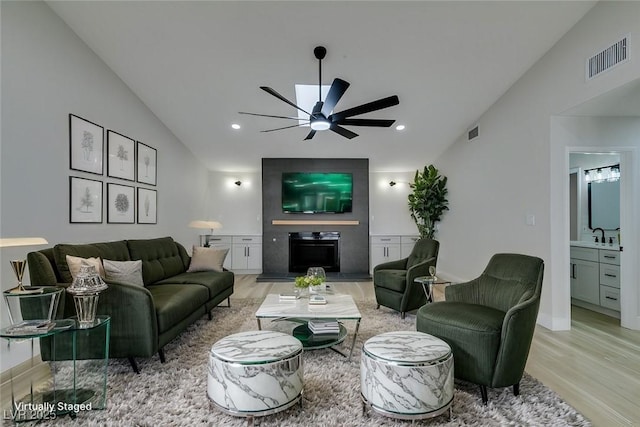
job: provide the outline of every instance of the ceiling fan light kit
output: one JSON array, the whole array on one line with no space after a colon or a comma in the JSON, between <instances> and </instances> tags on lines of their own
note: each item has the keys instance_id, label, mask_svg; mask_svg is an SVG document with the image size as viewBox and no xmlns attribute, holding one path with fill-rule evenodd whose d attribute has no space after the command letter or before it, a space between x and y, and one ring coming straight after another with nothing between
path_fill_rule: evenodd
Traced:
<instances>
[{"instance_id":1,"label":"ceiling fan light kit","mask_svg":"<svg viewBox=\"0 0 640 427\"><path fill-rule=\"evenodd\" d=\"M395 95L384 98L332 114L335 107L346 91L350 84L342 79L335 78L323 103L321 94L322 80L322 62L327 52L323 46L319 46L314 49L314 54L319 63L318 101L310 113L293 103L270 87L263 86L259 87L266 92L309 116L308 123L311 129L305 140L311 140L317 131L330 130L348 139L354 138L359 135L342 126L391 127L396 120L365 119L351 118L351 117L391 107L399 104L399 98ZM301 120L297 117L294 117L241 112L239 114L294 120ZM307 123L260 131L264 132L270 132L279 130L306 126Z\"/></svg>"}]
</instances>

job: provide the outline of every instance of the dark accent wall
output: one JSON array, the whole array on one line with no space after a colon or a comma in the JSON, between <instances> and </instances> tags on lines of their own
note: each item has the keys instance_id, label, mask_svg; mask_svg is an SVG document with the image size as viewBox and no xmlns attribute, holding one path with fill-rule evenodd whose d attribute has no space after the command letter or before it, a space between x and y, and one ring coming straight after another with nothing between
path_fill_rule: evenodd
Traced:
<instances>
[{"instance_id":1,"label":"dark accent wall","mask_svg":"<svg viewBox=\"0 0 640 427\"><path fill-rule=\"evenodd\" d=\"M340 272L347 274L367 274L369 270L369 164L368 159L305 159L283 158L262 158L263 241L263 274L288 274L288 233L307 231L340 231ZM283 172L338 172L351 173L353 177L353 208L351 213L335 214L283 214L281 203L281 181ZM359 225L273 225L272 220L358 220Z\"/></svg>"}]
</instances>

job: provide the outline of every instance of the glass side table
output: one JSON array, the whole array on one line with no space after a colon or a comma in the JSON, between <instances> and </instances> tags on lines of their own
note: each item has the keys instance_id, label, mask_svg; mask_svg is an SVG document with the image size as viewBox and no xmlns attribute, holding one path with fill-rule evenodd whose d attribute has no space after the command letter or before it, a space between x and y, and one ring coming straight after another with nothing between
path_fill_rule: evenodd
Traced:
<instances>
[{"instance_id":1,"label":"glass side table","mask_svg":"<svg viewBox=\"0 0 640 427\"><path fill-rule=\"evenodd\" d=\"M54 379L53 384L49 381L42 384L35 384L33 377L29 378L27 394L23 394L25 388L20 388L14 375L13 366L10 370L11 408L3 408L3 419L9 419L15 423L51 419L55 419L57 415L55 404L57 398ZM16 334L11 327L0 329L0 338L7 340L8 349L14 344L26 342L30 345L31 356L30 369L34 368L35 340L42 338L49 338L55 347L56 336L72 327L76 323L72 320L58 320L52 329L39 332Z\"/></svg>"},{"instance_id":2,"label":"glass side table","mask_svg":"<svg viewBox=\"0 0 640 427\"><path fill-rule=\"evenodd\" d=\"M5 418L9 418L15 423L52 419L68 414L74 419L78 412L106 408L106 390L110 333L110 316L97 316L93 325L80 327L80 323L74 318L57 320L53 329L41 333L15 335L7 332L8 328L0 330L0 337L7 340L10 347L13 342L30 341L32 368L34 364L34 340L39 339L43 359L49 362L52 375L50 380L35 385L31 377L27 394L21 394L15 383L13 368L11 370L11 408L3 408Z\"/></svg>"},{"instance_id":3,"label":"glass side table","mask_svg":"<svg viewBox=\"0 0 640 427\"><path fill-rule=\"evenodd\" d=\"M436 278L432 276L419 276L414 279L414 283L418 283L421 284L427 300L427 304L433 302L433 285L444 285L446 286L452 283L449 281L441 281Z\"/></svg>"}]
</instances>

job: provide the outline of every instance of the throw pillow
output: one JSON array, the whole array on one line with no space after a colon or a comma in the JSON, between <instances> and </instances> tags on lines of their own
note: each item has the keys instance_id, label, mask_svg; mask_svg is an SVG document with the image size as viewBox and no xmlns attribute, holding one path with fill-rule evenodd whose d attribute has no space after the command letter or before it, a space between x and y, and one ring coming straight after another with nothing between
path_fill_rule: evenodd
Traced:
<instances>
[{"instance_id":1,"label":"throw pillow","mask_svg":"<svg viewBox=\"0 0 640 427\"><path fill-rule=\"evenodd\" d=\"M81 266L86 265L94 266L97 272L101 278L105 279L105 273L100 257L90 258L84 258L66 255L66 259L69 270L73 279L76 277L80 270Z\"/></svg>"},{"instance_id":2,"label":"throw pillow","mask_svg":"<svg viewBox=\"0 0 640 427\"><path fill-rule=\"evenodd\" d=\"M144 283L142 273L142 260L132 261L121 261L103 260L104 268L107 280L132 284L140 286L144 286Z\"/></svg>"},{"instance_id":3,"label":"throw pillow","mask_svg":"<svg viewBox=\"0 0 640 427\"><path fill-rule=\"evenodd\" d=\"M213 271L222 272L225 259L229 249L222 249L193 246L193 253L188 271L186 272L207 271Z\"/></svg>"}]
</instances>

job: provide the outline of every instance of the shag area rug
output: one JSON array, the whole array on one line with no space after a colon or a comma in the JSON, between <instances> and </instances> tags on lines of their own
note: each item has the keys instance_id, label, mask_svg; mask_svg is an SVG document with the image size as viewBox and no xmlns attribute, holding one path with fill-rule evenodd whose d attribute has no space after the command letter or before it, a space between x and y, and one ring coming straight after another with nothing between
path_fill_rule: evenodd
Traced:
<instances>
[{"instance_id":1,"label":"shag area rug","mask_svg":"<svg viewBox=\"0 0 640 427\"><path fill-rule=\"evenodd\" d=\"M165 347L166 363L162 364L157 357L137 360L142 373L135 375L126 360L112 360L109 364L107 409L79 412L75 420L65 417L40 425L55 426L66 425L85 426L247 426L247 419L226 415L212 407L206 394L208 351L217 340L236 332L258 329L255 316L260 300L232 300L232 308L218 307L213 310L213 320L209 321L205 316ZM411 426L411 421L395 420L378 415L369 410L363 415L360 394L360 350L367 339L382 332L398 330L415 330L415 316L409 315L402 321L398 313L382 308L376 311L374 302L356 301L362 316L362 320L351 362L329 349L304 352L304 401L302 409L298 404L281 413L255 419L255 424L263 426ZM511 388L489 390L489 404L483 407L478 386L456 381L456 386L451 421L447 413L432 419L414 422L419 425L438 426L589 426L589 422L552 391L526 373L521 384L521 396L514 396ZM350 334L342 345L349 346L355 324L344 323Z\"/></svg>"}]
</instances>

